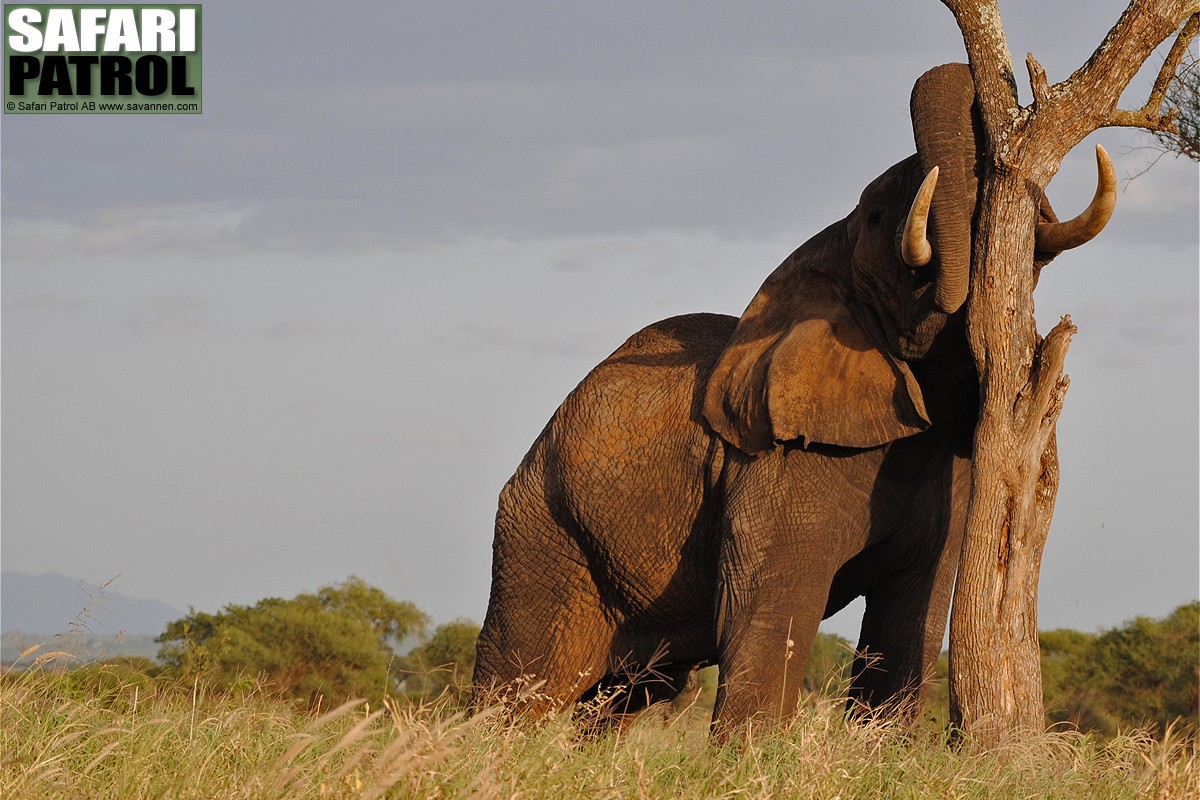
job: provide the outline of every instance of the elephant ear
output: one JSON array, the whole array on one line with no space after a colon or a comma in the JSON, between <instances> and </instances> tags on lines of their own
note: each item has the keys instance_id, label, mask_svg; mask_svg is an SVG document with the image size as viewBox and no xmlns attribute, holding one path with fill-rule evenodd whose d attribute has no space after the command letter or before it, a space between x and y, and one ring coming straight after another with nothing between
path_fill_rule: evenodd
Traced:
<instances>
[{"instance_id":1,"label":"elephant ear","mask_svg":"<svg viewBox=\"0 0 1200 800\"><path fill-rule=\"evenodd\" d=\"M919 385L905 363L892 357L856 318L829 274L806 267L796 253L770 276L748 306L707 381L703 410L704 418L720 436L750 455L772 449L777 442L797 441L804 447L814 443L861 448L873 447L923 431L930 426Z\"/></svg>"}]
</instances>

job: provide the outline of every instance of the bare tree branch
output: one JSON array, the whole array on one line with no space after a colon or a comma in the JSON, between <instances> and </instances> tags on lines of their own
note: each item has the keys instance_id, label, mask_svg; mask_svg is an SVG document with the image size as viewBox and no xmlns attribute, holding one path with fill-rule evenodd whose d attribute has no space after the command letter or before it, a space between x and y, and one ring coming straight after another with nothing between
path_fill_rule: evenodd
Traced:
<instances>
[{"instance_id":1,"label":"bare tree branch","mask_svg":"<svg viewBox=\"0 0 1200 800\"><path fill-rule=\"evenodd\" d=\"M1151 112L1116 112L1116 103L1155 47L1179 27L1181 21L1198 14L1200 0L1133 0L1087 62L1061 83L1050 85L1044 71L1031 53L1026 62L1035 99L1033 108L1022 109L1018 103L1012 62L996 0L941 0L954 16L962 33L977 90L980 111L996 165L1002 170L1013 165L1021 148L1030 140L1038 146L1066 147L1053 153L1054 158L1034 160L1057 164L1063 155L1096 129L1113 125L1132 125L1159 131L1170 122L1161 111L1162 101ZM1165 96L1166 87L1195 32L1189 19L1167 60L1176 66L1160 73L1152 98ZM1044 135L1052 129L1059 135Z\"/></svg>"},{"instance_id":2,"label":"bare tree branch","mask_svg":"<svg viewBox=\"0 0 1200 800\"><path fill-rule=\"evenodd\" d=\"M1007 44L997 0L941 0L953 14L963 35L984 125L990 140L1003 142L1007 130L1012 126L1020 109L1011 55Z\"/></svg>"},{"instance_id":3,"label":"bare tree branch","mask_svg":"<svg viewBox=\"0 0 1200 800\"><path fill-rule=\"evenodd\" d=\"M1026 63L1029 74L1030 82L1034 97L1035 106L1042 104L1047 100L1050 92L1046 71L1035 58L1032 53L1027 53Z\"/></svg>"},{"instance_id":4,"label":"bare tree branch","mask_svg":"<svg viewBox=\"0 0 1200 800\"><path fill-rule=\"evenodd\" d=\"M1184 25L1176 39L1158 74L1148 100L1142 108L1135 111L1114 110L1103 125L1107 127L1137 127L1164 133L1180 133L1175 121L1179 112L1179 107L1163 108L1168 102L1168 92L1192 41L1200 29L1200 14L1193 14Z\"/></svg>"},{"instance_id":5,"label":"bare tree branch","mask_svg":"<svg viewBox=\"0 0 1200 800\"><path fill-rule=\"evenodd\" d=\"M1171 153L1185 156L1195 161L1200 161L1200 59L1189 49L1184 62L1170 84L1165 100L1171 109L1178 112L1175 118L1175 129L1171 131L1155 131L1154 135L1161 154Z\"/></svg>"},{"instance_id":6,"label":"bare tree branch","mask_svg":"<svg viewBox=\"0 0 1200 800\"><path fill-rule=\"evenodd\" d=\"M1038 442L1031 451L1040 456L1043 452L1063 407L1063 400L1070 380L1064 373L1065 358L1069 344L1077 329L1069 315L1065 315L1040 344L1030 377L1030 392L1022 394L1017 411L1023 422L1024 437Z\"/></svg>"},{"instance_id":7,"label":"bare tree branch","mask_svg":"<svg viewBox=\"0 0 1200 800\"><path fill-rule=\"evenodd\" d=\"M1154 48L1179 27L1181 21L1195 12L1196 3L1183 0L1134 0L1113 27L1089 60L1068 79L1067 83L1080 87L1076 90L1094 103L1114 108L1120 93L1111 91L1113 87L1123 90L1141 68Z\"/></svg>"},{"instance_id":8,"label":"bare tree branch","mask_svg":"<svg viewBox=\"0 0 1200 800\"><path fill-rule=\"evenodd\" d=\"M1165 61L1156 79L1147 107L1157 108L1161 107L1166 98L1168 87L1178 70L1183 57L1200 28L1200 12L1191 16L1182 28Z\"/></svg>"}]
</instances>

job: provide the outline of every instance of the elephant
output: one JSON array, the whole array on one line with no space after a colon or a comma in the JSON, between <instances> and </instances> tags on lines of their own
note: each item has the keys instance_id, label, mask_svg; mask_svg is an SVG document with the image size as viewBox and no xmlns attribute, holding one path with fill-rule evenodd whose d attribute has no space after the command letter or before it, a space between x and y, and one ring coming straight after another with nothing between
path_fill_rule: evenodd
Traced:
<instances>
[{"instance_id":1,"label":"elephant","mask_svg":"<svg viewBox=\"0 0 1200 800\"><path fill-rule=\"evenodd\" d=\"M501 492L495 523L491 596L477 647L475 702L524 680L539 687L523 701L533 709L561 708L607 691L619 712L632 712L680 691L691 670L711 663L720 667L713 726L782 718L799 703L806 662L821 621L863 595L865 606L850 690L853 707L915 715L941 648L965 527L980 387L966 337L965 314L982 137L971 73L963 63L932 68L917 80L910 102L916 150L865 187L855 210L802 244L767 278L739 318L703 312L666 319L638 331L586 376L557 409ZM1060 223L1041 192L1031 268L1035 276L1058 252L1084 243L1102 228L1113 208L1116 178L1100 149L1100 177L1094 203L1076 219Z\"/></svg>"}]
</instances>

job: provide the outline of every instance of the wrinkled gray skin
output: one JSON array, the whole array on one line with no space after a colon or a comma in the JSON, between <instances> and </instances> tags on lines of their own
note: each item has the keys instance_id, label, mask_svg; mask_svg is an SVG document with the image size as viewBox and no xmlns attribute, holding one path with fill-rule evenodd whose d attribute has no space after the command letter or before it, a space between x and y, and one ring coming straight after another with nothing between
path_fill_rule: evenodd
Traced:
<instances>
[{"instance_id":1,"label":"wrinkled gray skin","mask_svg":"<svg viewBox=\"0 0 1200 800\"><path fill-rule=\"evenodd\" d=\"M668 319L639 331L588 375L558 409L501 493L496 523L491 601L478 645L477 693L523 678L543 682L532 707L574 702L607 686L626 683L617 710L631 710L677 692L693 667L714 663L721 669L715 720L733 725L756 715L776 717L795 707L818 623L860 595L867 598L858 649L875 655L875 664L856 661L851 695L865 706L919 697L939 653L964 529L978 388L964 336L962 310L939 308L938 285L965 294L965 273L947 277L948 260L967 258L976 187L970 110L974 94L966 67L951 65L933 70L912 101L918 152L887 170L864 190L857 209L801 246L767 279L741 318L699 313ZM897 235L925 173L937 164L941 170L931 221L933 264L912 270L898 256ZM937 140L950 141L959 153L939 153ZM1039 252L1035 270L1051 256Z\"/></svg>"}]
</instances>

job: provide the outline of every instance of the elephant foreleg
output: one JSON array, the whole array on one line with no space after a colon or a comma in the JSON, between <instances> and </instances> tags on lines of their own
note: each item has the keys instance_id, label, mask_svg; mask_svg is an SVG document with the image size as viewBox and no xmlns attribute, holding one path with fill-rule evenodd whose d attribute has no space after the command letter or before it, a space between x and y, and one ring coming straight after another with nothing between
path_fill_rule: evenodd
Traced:
<instances>
[{"instance_id":1,"label":"elephant foreleg","mask_svg":"<svg viewBox=\"0 0 1200 800\"><path fill-rule=\"evenodd\" d=\"M914 719L921 709L928 685L933 677L942 646L961 546L961 530L956 529L937 555L935 563L921 571L900 573L889 578L866 593L867 604L853 668L850 701L852 708L862 710L892 705L902 718Z\"/></svg>"},{"instance_id":2,"label":"elephant foreleg","mask_svg":"<svg viewBox=\"0 0 1200 800\"><path fill-rule=\"evenodd\" d=\"M741 634L732 638L719 661L719 682L713 721L719 727L738 724L756 718L773 721L784 717L795 710L800 699L808 660L820 621L820 613L806 609L787 616L759 615L748 624Z\"/></svg>"},{"instance_id":3,"label":"elephant foreleg","mask_svg":"<svg viewBox=\"0 0 1200 800\"><path fill-rule=\"evenodd\" d=\"M833 565L821 560L801 558L775 553L766 558L752 576L724 576L718 599L718 661L720 673L714 720L718 728L741 723L754 717L775 720L792 713L800 700L808 661L824 609L824 601L834 572ZM743 586L752 586L754 591L738 590Z\"/></svg>"}]
</instances>

